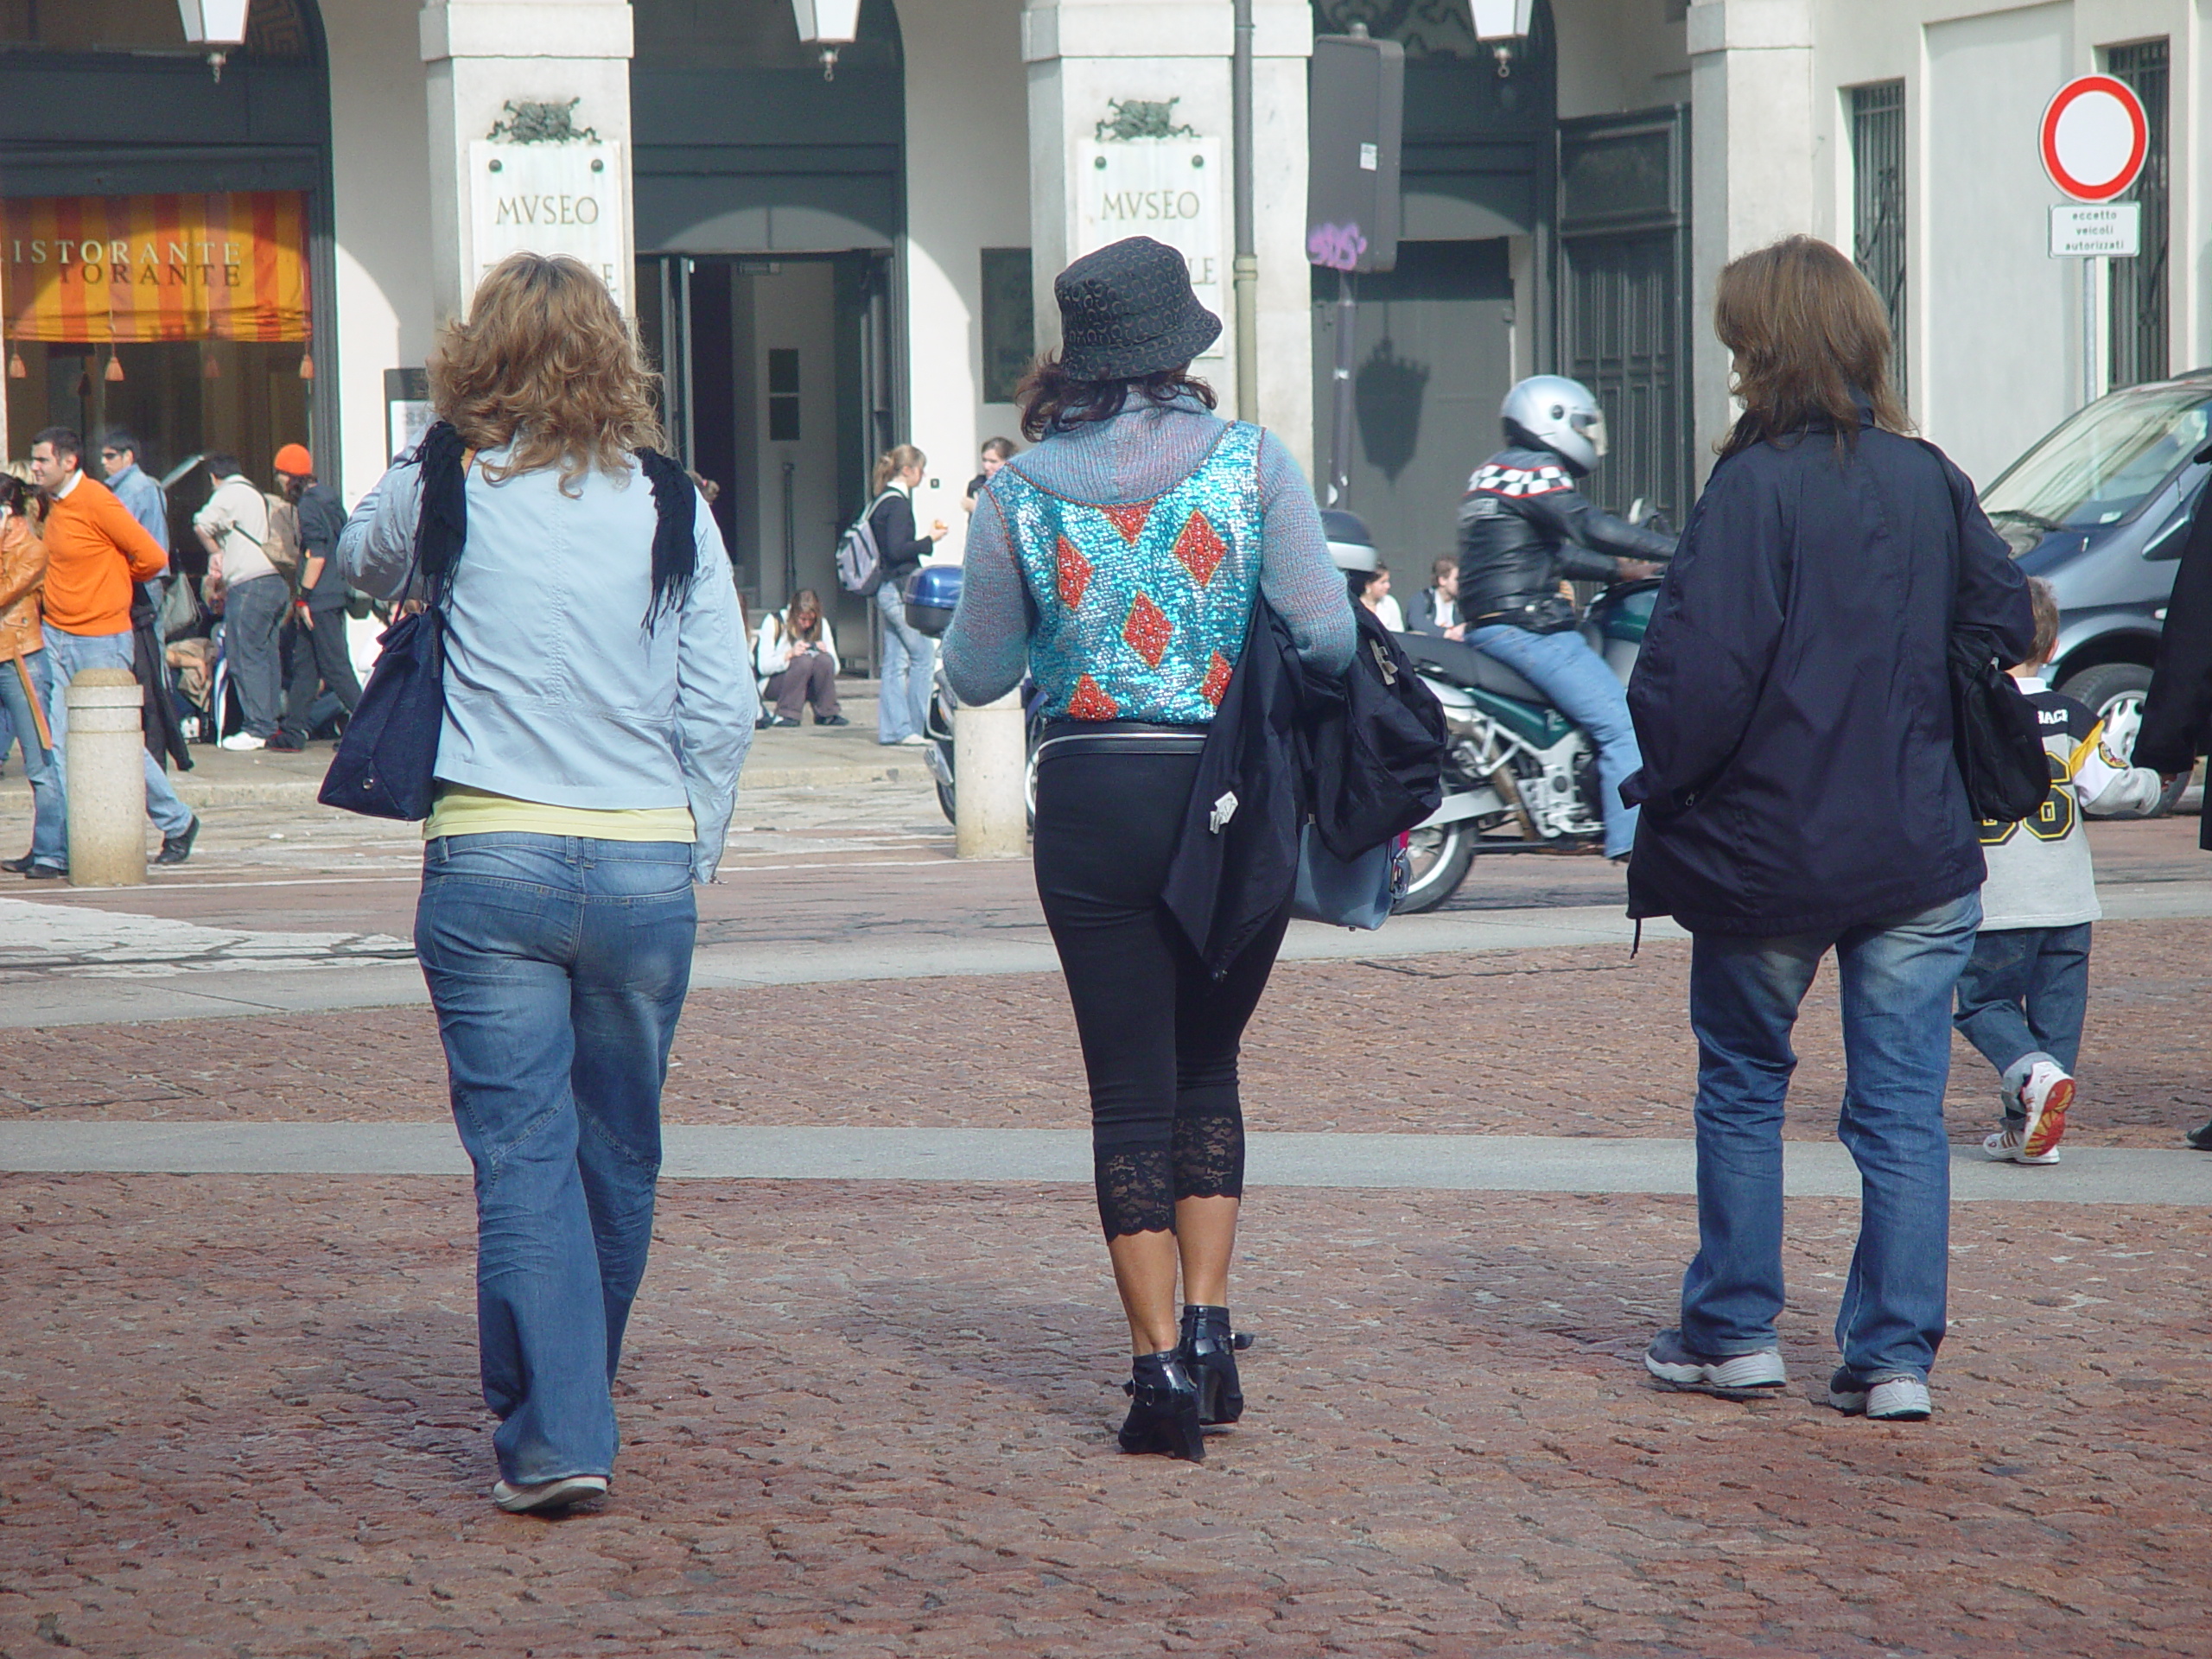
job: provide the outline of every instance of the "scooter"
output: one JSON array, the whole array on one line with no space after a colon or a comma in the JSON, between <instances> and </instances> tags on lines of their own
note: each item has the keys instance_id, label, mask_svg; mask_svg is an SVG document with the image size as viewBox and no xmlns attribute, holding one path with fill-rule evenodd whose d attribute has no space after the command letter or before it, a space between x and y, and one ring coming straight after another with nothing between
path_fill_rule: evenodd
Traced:
<instances>
[{"instance_id":1,"label":"scooter","mask_svg":"<svg viewBox=\"0 0 2212 1659\"><path fill-rule=\"evenodd\" d=\"M923 732L930 742L924 757L936 783L938 800L947 820L957 823L957 764L953 713L960 705L940 663L933 677L932 695ZM1025 800L1029 824L1034 827L1037 789L1037 752L1044 731L1043 692L1026 677L1020 690L1025 716L1026 763L1024 779Z\"/></svg>"},{"instance_id":2,"label":"scooter","mask_svg":"<svg viewBox=\"0 0 2212 1659\"><path fill-rule=\"evenodd\" d=\"M1462 884L1478 852L1549 850L1573 845L1604 833L1594 743L1527 678L1472 645L1431 635L1403 633L1397 641L1445 709L1450 741L1445 769L1445 798L1438 810L1410 833L1408 882L1395 911L1418 913L1444 903ZM1580 626L1583 636L1625 685L1634 667L1662 583L1655 578L1614 584L1592 601Z\"/></svg>"}]
</instances>

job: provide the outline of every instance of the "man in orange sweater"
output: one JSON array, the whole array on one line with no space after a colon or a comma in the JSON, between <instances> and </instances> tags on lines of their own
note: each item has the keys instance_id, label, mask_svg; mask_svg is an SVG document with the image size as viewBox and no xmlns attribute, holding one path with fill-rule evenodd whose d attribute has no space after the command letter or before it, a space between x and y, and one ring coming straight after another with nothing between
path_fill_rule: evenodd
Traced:
<instances>
[{"instance_id":1,"label":"man in orange sweater","mask_svg":"<svg viewBox=\"0 0 2212 1659\"><path fill-rule=\"evenodd\" d=\"M43 531L48 561L43 598L43 621L50 661L49 718L56 768L66 783L67 686L77 672L92 667L133 669L133 641L130 611L135 584L162 574L168 561L163 550L105 486L84 474L82 438L70 428L53 427L38 433L30 452L33 478L51 501ZM142 751L148 814L162 833L162 865L180 864L188 858L200 823L177 798L154 757Z\"/></svg>"}]
</instances>

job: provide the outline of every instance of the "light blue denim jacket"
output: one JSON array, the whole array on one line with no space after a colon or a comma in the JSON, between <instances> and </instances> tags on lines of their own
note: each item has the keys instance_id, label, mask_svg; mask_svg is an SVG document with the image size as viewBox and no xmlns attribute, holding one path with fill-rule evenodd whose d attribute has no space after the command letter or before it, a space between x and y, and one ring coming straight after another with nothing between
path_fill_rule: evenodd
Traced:
<instances>
[{"instance_id":1,"label":"light blue denim jacket","mask_svg":"<svg viewBox=\"0 0 2212 1659\"><path fill-rule=\"evenodd\" d=\"M657 520L650 486L635 464L620 478L594 471L563 492L557 467L486 480L507 452L486 450L466 480L467 537L451 584L447 634L446 711L435 774L441 779L531 802L604 810L689 805L695 823L694 880L711 881L722 850L759 706L728 563L716 525L702 501L696 512L697 576L683 607L649 632L642 624L651 597L651 547ZM397 599L410 582L421 502L421 469L411 458L394 466L357 505L339 543L338 566L346 582L379 599Z\"/></svg>"}]
</instances>

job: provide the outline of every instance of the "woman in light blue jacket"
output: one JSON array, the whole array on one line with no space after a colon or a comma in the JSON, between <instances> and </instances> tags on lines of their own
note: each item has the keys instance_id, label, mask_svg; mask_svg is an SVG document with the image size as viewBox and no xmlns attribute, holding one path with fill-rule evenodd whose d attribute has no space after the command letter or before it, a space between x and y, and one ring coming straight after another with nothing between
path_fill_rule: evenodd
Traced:
<instances>
[{"instance_id":1,"label":"woman in light blue jacket","mask_svg":"<svg viewBox=\"0 0 2212 1659\"><path fill-rule=\"evenodd\" d=\"M610 1393L627 1316L645 1268L660 1154L659 1094L688 981L696 928L693 881L713 880L758 708L727 558L713 519L681 473L657 455L651 376L605 286L576 260L514 255L486 276L466 321L448 324L429 369L433 401L451 429L393 467L356 509L339 546L344 580L386 600L409 591L425 497L463 508L467 531L448 587L446 696L415 942L439 1020L457 1127L474 1166L479 1221L478 1309L484 1395L498 1416L496 1503L507 1511L553 1510L606 1491L618 1440Z\"/></svg>"}]
</instances>

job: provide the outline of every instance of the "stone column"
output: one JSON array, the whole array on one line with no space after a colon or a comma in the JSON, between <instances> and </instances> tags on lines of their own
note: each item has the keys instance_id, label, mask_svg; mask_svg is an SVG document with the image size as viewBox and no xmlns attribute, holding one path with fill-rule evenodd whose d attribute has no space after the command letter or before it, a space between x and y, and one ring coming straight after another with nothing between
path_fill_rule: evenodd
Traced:
<instances>
[{"instance_id":1,"label":"stone column","mask_svg":"<svg viewBox=\"0 0 2212 1659\"><path fill-rule=\"evenodd\" d=\"M1039 346L1058 341L1052 278L1084 245L1084 145L1114 114L1109 102L1173 105L1168 121L1218 145L1211 245L1213 286L1203 292L1225 324L1219 355L1201 359L1196 371L1213 384L1227 412L1235 401L1234 222L1231 84L1234 8L1231 0L1031 0L1023 14L1023 55L1028 70L1032 243ZM1311 55L1312 21L1306 0L1255 0L1255 228L1259 269L1260 414L1305 465L1310 462L1313 399L1308 266L1304 250L1306 156L1306 60ZM1173 233L1139 217L1126 228L1185 247L1199 275L1199 255Z\"/></svg>"},{"instance_id":2,"label":"stone column","mask_svg":"<svg viewBox=\"0 0 2212 1659\"><path fill-rule=\"evenodd\" d=\"M87 669L78 673L64 690L68 724L66 755L68 811L67 837L70 884L83 887L143 884L146 878L144 749L141 714L143 693L130 670Z\"/></svg>"},{"instance_id":3,"label":"stone column","mask_svg":"<svg viewBox=\"0 0 2212 1659\"><path fill-rule=\"evenodd\" d=\"M1701 0L1688 9L1688 33L1692 67L1692 340L1694 427L1701 467L1710 464L1709 442L1730 424L1729 356L1710 333L1711 306L1716 274L1729 259L1793 232L1811 231L1815 225L1814 0Z\"/></svg>"},{"instance_id":4,"label":"stone column","mask_svg":"<svg viewBox=\"0 0 2212 1659\"><path fill-rule=\"evenodd\" d=\"M629 62L632 54L632 16L626 0L427 0L420 16L421 54L427 67L434 299L440 319L464 312L483 269L520 245L547 252L573 252L607 275L626 308L634 276L634 241L630 175ZM510 118L506 103L565 107L574 99L573 127L593 131L596 140L544 140L525 145L523 167L510 158L495 175L470 149ZM549 219L519 231L498 209L501 185L511 198L535 197L531 211ZM501 226L496 241L480 246L479 216ZM577 208L588 194L592 206L586 223Z\"/></svg>"},{"instance_id":5,"label":"stone column","mask_svg":"<svg viewBox=\"0 0 2212 1659\"><path fill-rule=\"evenodd\" d=\"M953 711L956 766L956 854L960 858L1021 857L1028 851L1026 718L1018 691L982 706L963 706Z\"/></svg>"}]
</instances>

